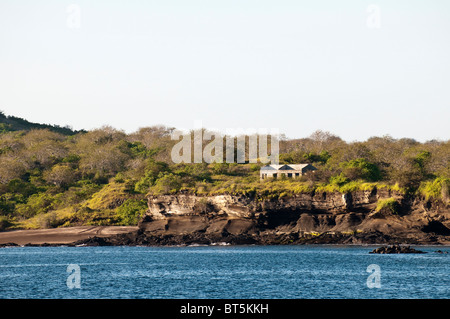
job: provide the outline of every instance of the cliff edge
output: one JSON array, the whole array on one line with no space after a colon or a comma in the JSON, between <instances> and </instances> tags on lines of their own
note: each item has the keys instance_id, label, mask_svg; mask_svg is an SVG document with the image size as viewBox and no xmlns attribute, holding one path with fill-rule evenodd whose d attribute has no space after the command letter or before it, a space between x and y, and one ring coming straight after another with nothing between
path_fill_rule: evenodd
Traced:
<instances>
[{"instance_id":1,"label":"cliff edge","mask_svg":"<svg viewBox=\"0 0 450 319\"><path fill-rule=\"evenodd\" d=\"M380 244L397 243L420 244L450 244L450 208L442 202L431 202L390 190L380 189L373 189L369 191L357 191L349 193L311 193L275 199L263 199L253 196L232 195L198 196L191 194L184 194L153 196L148 197L148 211L139 224L139 230L133 235L118 235L124 244L210 244L219 243L242 244L297 244L308 243L351 244Z\"/></svg>"}]
</instances>

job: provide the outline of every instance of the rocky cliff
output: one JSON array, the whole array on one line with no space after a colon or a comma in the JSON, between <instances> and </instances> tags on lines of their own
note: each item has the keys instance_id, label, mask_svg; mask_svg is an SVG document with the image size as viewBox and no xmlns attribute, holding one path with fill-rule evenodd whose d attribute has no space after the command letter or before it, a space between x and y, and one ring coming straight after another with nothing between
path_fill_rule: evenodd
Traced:
<instances>
[{"instance_id":1,"label":"rocky cliff","mask_svg":"<svg viewBox=\"0 0 450 319\"><path fill-rule=\"evenodd\" d=\"M143 244L207 244L224 242L233 244L246 243L266 244L335 243L373 244L386 243L437 244L450 244L450 208L441 202L431 202L384 189L374 189L370 191L358 191L350 193L311 193L269 200L250 196L219 195L215 196L199 196L187 194L167 195L148 198L148 211L139 225L140 229L135 237L128 240ZM383 199L395 199L396 210L377 207L377 203Z\"/></svg>"}]
</instances>

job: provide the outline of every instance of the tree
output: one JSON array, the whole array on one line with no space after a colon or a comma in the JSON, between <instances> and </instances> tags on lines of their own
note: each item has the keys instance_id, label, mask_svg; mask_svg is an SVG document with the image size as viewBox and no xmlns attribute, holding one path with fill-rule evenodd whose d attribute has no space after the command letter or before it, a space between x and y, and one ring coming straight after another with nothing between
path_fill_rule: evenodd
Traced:
<instances>
[{"instance_id":1,"label":"tree","mask_svg":"<svg viewBox=\"0 0 450 319\"><path fill-rule=\"evenodd\" d=\"M327 151L323 151L319 154L309 153L305 153L303 156L304 159L309 163L313 163L317 162L318 163L325 164L331 157L331 156Z\"/></svg>"},{"instance_id":2,"label":"tree","mask_svg":"<svg viewBox=\"0 0 450 319\"><path fill-rule=\"evenodd\" d=\"M91 152L83 154L80 161L80 170L86 175L95 175L100 178L105 178L113 176L123 169L126 161L129 157L113 145L103 145L98 147L91 150Z\"/></svg>"},{"instance_id":3,"label":"tree","mask_svg":"<svg viewBox=\"0 0 450 319\"><path fill-rule=\"evenodd\" d=\"M419 170L424 176L428 174L427 173L426 166L431 156L431 153L427 151L420 151L413 159L413 161Z\"/></svg>"},{"instance_id":4,"label":"tree","mask_svg":"<svg viewBox=\"0 0 450 319\"><path fill-rule=\"evenodd\" d=\"M4 156L0 156L0 183L5 184L12 180L22 178L26 171L26 169L23 163L20 158L8 156L2 155Z\"/></svg>"},{"instance_id":5,"label":"tree","mask_svg":"<svg viewBox=\"0 0 450 319\"><path fill-rule=\"evenodd\" d=\"M73 183L76 179L76 173L70 166L62 164L58 164L58 165L53 166L51 170L44 173L44 178L47 182L55 185L61 187L66 187Z\"/></svg>"},{"instance_id":6,"label":"tree","mask_svg":"<svg viewBox=\"0 0 450 319\"><path fill-rule=\"evenodd\" d=\"M146 167L145 174L136 184L135 187L135 191L142 193L146 193L148 191L149 187L153 186L160 175L162 173L166 172L168 169L168 164L167 164L163 162L156 162L152 160L149 160Z\"/></svg>"},{"instance_id":7,"label":"tree","mask_svg":"<svg viewBox=\"0 0 450 319\"><path fill-rule=\"evenodd\" d=\"M13 154L20 151L20 150L24 148L24 144L22 140L22 136L19 133L15 132L8 132L10 133L5 133L0 135L0 155L3 154L11 153Z\"/></svg>"},{"instance_id":8,"label":"tree","mask_svg":"<svg viewBox=\"0 0 450 319\"><path fill-rule=\"evenodd\" d=\"M28 162L30 167L42 166L46 168L51 166L59 160L65 157L68 153L68 149L64 144L65 136L45 129L46 130L31 130L22 139L25 148L19 154Z\"/></svg>"},{"instance_id":9,"label":"tree","mask_svg":"<svg viewBox=\"0 0 450 319\"><path fill-rule=\"evenodd\" d=\"M178 191L181 187L182 186L182 182L181 177L171 173L167 173L165 174L160 174L162 175L156 182L154 187L152 187L152 191L157 194L166 194Z\"/></svg>"},{"instance_id":10,"label":"tree","mask_svg":"<svg viewBox=\"0 0 450 319\"><path fill-rule=\"evenodd\" d=\"M316 131L312 133L309 137L309 138L312 142L312 149L315 153L319 153L323 151L329 149L327 150L331 149L333 144L340 144L343 142L341 138L327 131L317 130Z\"/></svg>"},{"instance_id":11,"label":"tree","mask_svg":"<svg viewBox=\"0 0 450 319\"><path fill-rule=\"evenodd\" d=\"M152 127L147 127L141 128L136 132L128 136L127 140L131 142L139 142L143 144L152 154L153 158L157 161L162 161L167 163L171 163L171 151L172 147L177 142L171 139L171 135L175 129L170 127L162 126L154 126Z\"/></svg>"},{"instance_id":12,"label":"tree","mask_svg":"<svg viewBox=\"0 0 450 319\"><path fill-rule=\"evenodd\" d=\"M88 175L95 176L100 179L105 179L114 176L120 171L124 169L126 161L130 159L130 155L121 151L121 141L127 136L122 132L109 127L103 127L103 128L91 131L78 137L77 138L72 146L72 152L80 156L79 167L84 176Z\"/></svg>"},{"instance_id":13,"label":"tree","mask_svg":"<svg viewBox=\"0 0 450 319\"><path fill-rule=\"evenodd\" d=\"M373 182L377 181L381 179L381 174L380 170L377 165L369 162L365 158L361 158L353 160L346 162L340 164L343 169L343 175L352 180L361 179L368 181Z\"/></svg>"}]
</instances>

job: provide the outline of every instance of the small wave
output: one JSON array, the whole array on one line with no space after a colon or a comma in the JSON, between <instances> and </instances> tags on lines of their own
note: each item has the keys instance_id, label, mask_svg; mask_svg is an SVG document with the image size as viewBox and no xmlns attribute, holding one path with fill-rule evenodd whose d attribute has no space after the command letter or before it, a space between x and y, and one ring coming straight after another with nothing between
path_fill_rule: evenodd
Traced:
<instances>
[{"instance_id":1,"label":"small wave","mask_svg":"<svg viewBox=\"0 0 450 319\"><path fill-rule=\"evenodd\" d=\"M194 243L186 246L191 247L206 247L210 245L206 244L202 244Z\"/></svg>"},{"instance_id":2,"label":"small wave","mask_svg":"<svg viewBox=\"0 0 450 319\"><path fill-rule=\"evenodd\" d=\"M211 243L211 246L229 246L232 244L225 242L219 242L215 243Z\"/></svg>"}]
</instances>

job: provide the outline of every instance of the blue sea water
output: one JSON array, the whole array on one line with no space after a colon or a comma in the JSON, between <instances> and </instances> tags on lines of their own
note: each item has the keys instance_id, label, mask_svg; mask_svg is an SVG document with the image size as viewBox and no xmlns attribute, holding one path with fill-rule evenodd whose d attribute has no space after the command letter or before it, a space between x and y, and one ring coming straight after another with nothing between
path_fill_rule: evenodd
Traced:
<instances>
[{"instance_id":1,"label":"blue sea water","mask_svg":"<svg viewBox=\"0 0 450 319\"><path fill-rule=\"evenodd\" d=\"M450 254L437 254L436 249L450 250L446 248L430 247L419 247L428 254L408 254L382 255L368 254L375 247L347 246L208 246L204 247L13 247L0 249L0 298L128 298L162 298L166 299L187 298L192 299L237 298L241 299L256 298L281 299L306 298L349 298L356 299L379 298L389 299L432 298L450 298ZM368 277L375 275L367 271L368 265L378 265L379 288L368 288ZM73 276L78 276L79 288L73 288ZM72 270L68 265L79 265L79 272Z\"/></svg>"}]
</instances>

